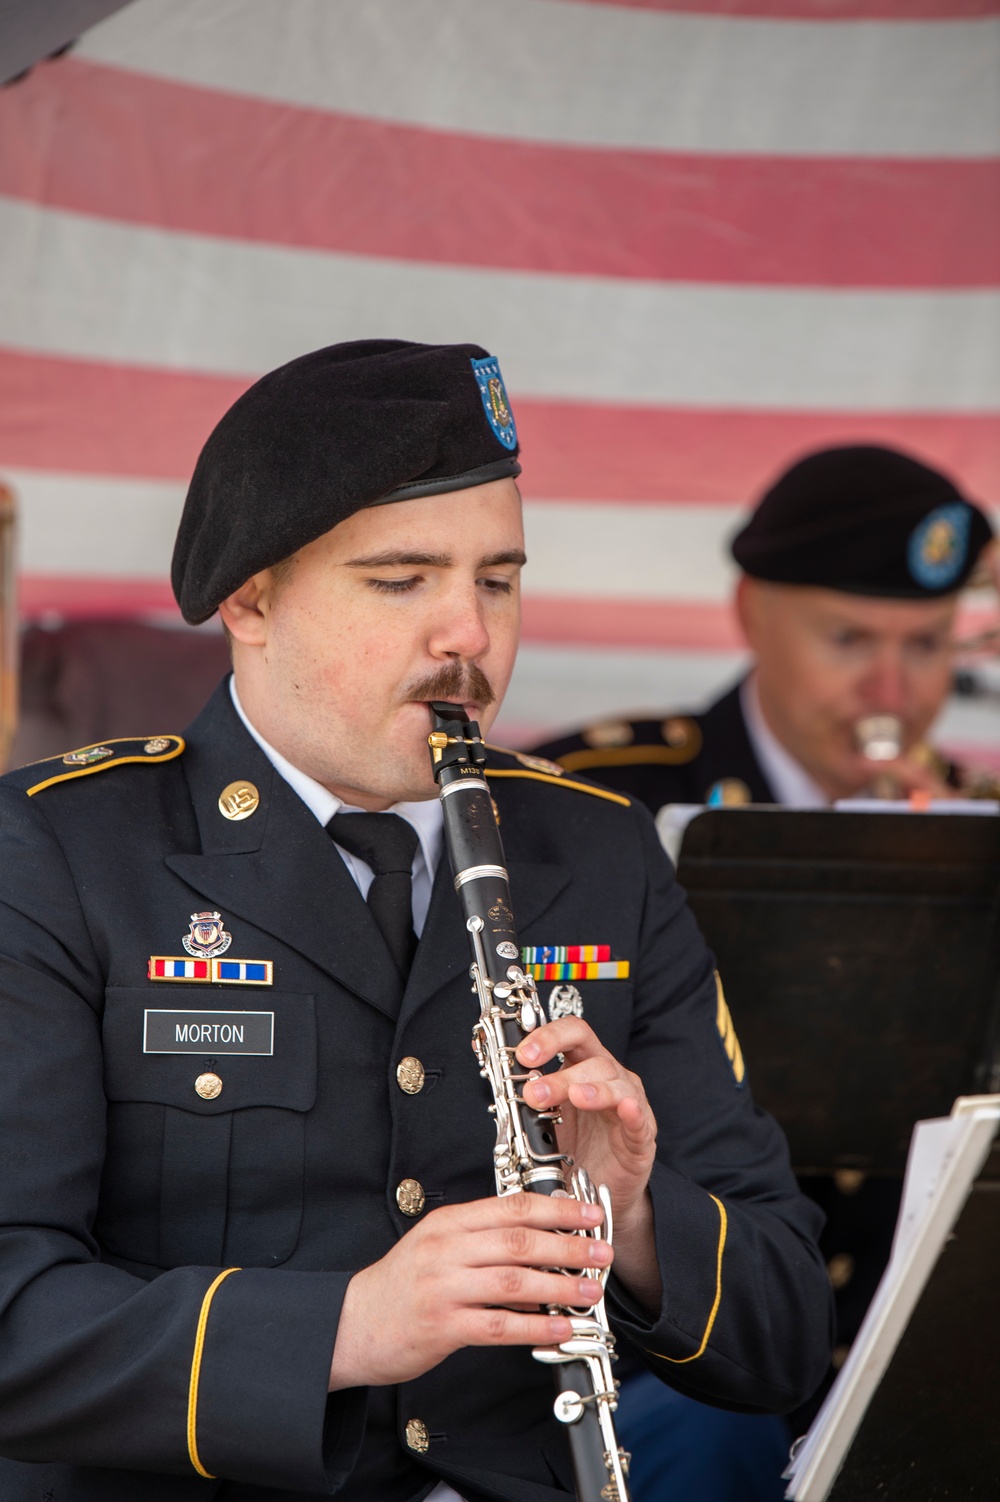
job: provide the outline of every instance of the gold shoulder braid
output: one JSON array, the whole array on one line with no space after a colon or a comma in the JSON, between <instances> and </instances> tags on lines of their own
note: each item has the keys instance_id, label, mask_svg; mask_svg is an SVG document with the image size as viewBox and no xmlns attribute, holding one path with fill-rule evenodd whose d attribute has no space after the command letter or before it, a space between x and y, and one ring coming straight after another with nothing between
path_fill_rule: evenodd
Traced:
<instances>
[{"instance_id":1,"label":"gold shoulder braid","mask_svg":"<svg viewBox=\"0 0 1000 1502\"><path fill-rule=\"evenodd\" d=\"M693 718L686 716L669 716L658 723L659 740L635 742L635 725L646 723L642 721L603 722L589 727L582 732L582 738L590 748L567 752L558 758L565 771L585 771L591 768L619 766L661 765L678 766L694 760L701 751L703 740L699 725Z\"/></svg>"},{"instance_id":2,"label":"gold shoulder braid","mask_svg":"<svg viewBox=\"0 0 1000 1502\"><path fill-rule=\"evenodd\" d=\"M27 789L27 795L32 796L53 785L87 776L125 764L142 763L158 763L172 760L181 755L186 747L182 737L175 735L158 735L153 737L121 738L92 744L39 763L39 769L49 769L50 774Z\"/></svg>"},{"instance_id":3,"label":"gold shoulder braid","mask_svg":"<svg viewBox=\"0 0 1000 1502\"><path fill-rule=\"evenodd\" d=\"M523 764L516 768L499 768L488 766L484 769L486 778L517 778L537 781L583 793L626 807L630 806L631 800L626 796L601 787L575 781L565 776L563 767L545 758L528 755L487 743L483 743L489 751L507 756Z\"/></svg>"}]
</instances>

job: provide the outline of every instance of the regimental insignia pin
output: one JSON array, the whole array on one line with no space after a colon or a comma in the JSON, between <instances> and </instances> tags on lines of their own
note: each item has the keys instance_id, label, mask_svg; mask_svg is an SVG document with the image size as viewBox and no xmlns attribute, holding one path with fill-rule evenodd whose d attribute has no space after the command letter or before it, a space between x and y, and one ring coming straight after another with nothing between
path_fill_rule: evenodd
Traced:
<instances>
[{"instance_id":1,"label":"regimental insignia pin","mask_svg":"<svg viewBox=\"0 0 1000 1502\"><path fill-rule=\"evenodd\" d=\"M708 807L735 807L749 805L752 801L752 795L746 783L736 778L723 778L712 785L706 793L705 802Z\"/></svg>"},{"instance_id":2,"label":"regimental insignia pin","mask_svg":"<svg viewBox=\"0 0 1000 1502\"><path fill-rule=\"evenodd\" d=\"M569 1015L573 1015L579 1017L583 1017L583 998L577 987L571 984L558 984L553 987L548 997L548 1013L550 1020L554 1021Z\"/></svg>"},{"instance_id":3,"label":"regimental insignia pin","mask_svg":"<svg viewBox=\"0 0 1000 1502\"><path fill-rule=\"evenodd\" d=\"M143 749L146 754L151 756L158 755L171 748L172 743L167 737L158 736L150 739L145 743Z\"/></svg>"},{"instance_id":4,"label":"regimental insignia pin","mask_svg":"<svg viewBox=\"0 0 1000 1502\"><path fill-rule=\"evenodd\" d=\"M944 589L954 582L964 566L968 549L972 513L969 507L960 501L937 507L923 518L911 534L908 545L908 563L911 575L917 583L928 589Z\"/></svg>"},{"instance_id":5,"label":"regimental insignia pin","mask_svg":"<svg viewBox=\"0 0 1000 1502\"><path fill-rule=\"evenodd\" d=\"M515 423L498 362L495 357L490 356L480 360L472 359L471 363L486 415L492 431L503 446L512 451L518 443Z\"/></svg>"},{"instance_id":6,"label":"regimental insignia pin","mask_svg":"<svg viewBox=\"0 0 1000 1502\"><path fill-rule=\"evenodd\" d=\"M62 757L63 764L73 767L85 767L114 756L114 750L102 744L77 750L66 754Z\"/></svg>"},{"instance_id":7,"label":"regimental insignia pin","mask_svg":"<svg viewBox=\"0 0 1000 1502\"><path fill-rule=\"evenodd\" d=\"M220 912L192 913L189 926L189 933L182 938L182 945L188 954L197 958L210 958L226 953L232 942L232 936L224 929Z\"/></svg>"}]
</instances>

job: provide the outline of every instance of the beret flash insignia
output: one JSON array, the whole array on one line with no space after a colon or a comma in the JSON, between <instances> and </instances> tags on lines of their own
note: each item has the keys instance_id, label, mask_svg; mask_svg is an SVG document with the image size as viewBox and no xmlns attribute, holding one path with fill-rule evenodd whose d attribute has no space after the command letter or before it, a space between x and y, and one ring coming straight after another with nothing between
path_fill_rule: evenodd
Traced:
<instances>
[{"instance_id":1,"label":"beret flash insignia","mask_svg":"<svg viewBox=\"0 0 1000 1502\"><path fill-rule=\"evenodd\" d=\"M959 502L939 507L929 513L911 533L908 546L908 562L911 574L918 583L929 589L941 589L956 581L965 566L972 515L969 507Z\"/></svg>"},{"instance_id":2,"label":"beret flash insignia","mask_svg":"<svg viewBox=\"0 0 1000 1502\"><path fill-rule=\"evenodd\" d=\"M471 365L478 385L487 419L495 436L504 447L512 451L517 445L516 427L497 358L490 356L482 359L471 359Z\"/></svg>"}]
</instances>

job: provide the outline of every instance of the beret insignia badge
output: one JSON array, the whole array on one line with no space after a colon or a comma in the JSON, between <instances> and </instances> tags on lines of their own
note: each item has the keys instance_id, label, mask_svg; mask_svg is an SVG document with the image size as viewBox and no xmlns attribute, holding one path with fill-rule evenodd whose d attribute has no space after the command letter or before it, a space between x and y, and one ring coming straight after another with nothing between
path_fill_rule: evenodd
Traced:
<instances>
[{"instance_id":1,"label":"beret insignia badge","mask_svg":"<svg viewBox=\"0 0 1000 1502\"><path fill-rule=\"evenodd\" d=\"M497 359L491 356L483 359L472 359L471 363L481 396L486 416L494 435L506 449L513 450L518 442L515 423Z\"/></svg>"},{"instance_id":2,"label":"beret insignia badge","mask_svg":"<svg viewBox=\"0 0 1000 1502\"><path fill-rule=\"evenodd\" d=\"M945 589L957 579L963 570L967 555L972 514L969 507L961 503L952 503L937 508L924 517L910 535L907 551L907 559L910 572L915 581L927 589Z\"/></svg>"}]
</instances>

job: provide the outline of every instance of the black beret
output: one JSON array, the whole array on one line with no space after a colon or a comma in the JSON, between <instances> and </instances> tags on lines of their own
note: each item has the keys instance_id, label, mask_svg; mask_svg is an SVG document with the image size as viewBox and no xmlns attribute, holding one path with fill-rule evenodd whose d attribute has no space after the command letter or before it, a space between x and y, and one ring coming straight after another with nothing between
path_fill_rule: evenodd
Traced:
<instances>
[{"instance_id":1,"label":"black beret","mask_svg":"<svg viewBox=\"0 0 1000 1502\"><path fill-rule=\"evenodd\" d=\"M264 376L237 400L212 431L199 457L187 495L173 554L172 585L185 620L195 625L209 618L222 601L254 574L283 560L363 507L470 487L520 473L516 427L496 359L474 344L428 345L396 340L343 342L302 356Z\"/></svg>"},{"instance_id":2,"label":"black beret","mask_svg":"<svg viewBox=\"0 0 1000 1502\"><path fill-rule=\"evenodd\" d=\"M748 523L732 542L731 553L745 573L767 581L824 587L853 594L905 599L937 598L960 589L974 569L981 550L994 534L989 520L945 476L908 455L878 445L826 449L807 456L784 473L763 496Z\"/></svg>"}]
</instances>

